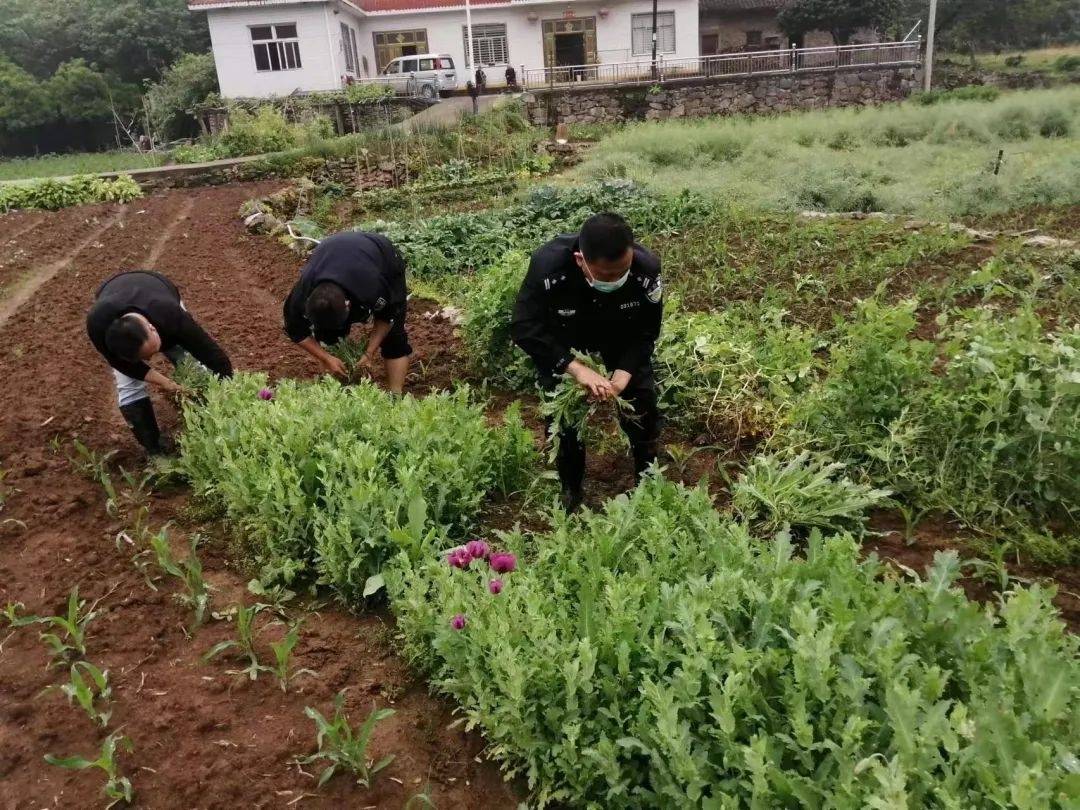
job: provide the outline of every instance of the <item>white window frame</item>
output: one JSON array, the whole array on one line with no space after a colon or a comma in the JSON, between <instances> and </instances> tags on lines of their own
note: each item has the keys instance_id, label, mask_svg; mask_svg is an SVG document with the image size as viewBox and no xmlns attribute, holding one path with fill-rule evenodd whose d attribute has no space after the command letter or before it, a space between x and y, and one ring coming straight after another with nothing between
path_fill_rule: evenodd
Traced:
<instances>
[{"instance_id":1,"label":"white window frame","mask_svg":"<svg viewBox=\"0 0 1080 810\"><path fill-rule=\"evenodd\" d=\"M510 64L509 47L507 32L507 27L505 23L473 24L473 57L470 61L477 66L498 66ZM468 31L467 26L462 26L463 46L463 51L468 53Z\"/></svg>"},{"instance_id":2,"label":"white window frame","mask_svg":"<svg viewBox=\"0 0 1080 810\"><path fill-rule=\"evenodd\" d=\"M345 22L340 22L341 30L342 50L344 55L346 67L346 71L358 76L360 75L360 63L358 51L356 33L352 26Z\"/></svg>"},{"instance_id":3,"label":"white window frame","mask_svg":"<svg viewBox=\"0 0 1080 810\"><path fill-rule=\"evenodd\" d=\"M633 14L631 22L631 51L633 56L651 56L652 50L652 13ZM676 52L676 45L675 12L671 11L657 11L657 54L671 54Z\"/></svg>"},{"instance_id":4,"label":"white window frame","mask_svg":"<svg viewBox=\"0 0 1080 810\"><path fill-rule=\"evenodd\" d=\"M252 47L252 53L256 72L261 73L281 72L302 69L303 65L299 47L299 31L297 22L279 22L248 26ZM264 68L259 67L258 52L261 47L265 48L268 67ZM270 29L271 39L255 39L255 29ZM296 36L286 37L279 36L277 29L291 27L296 31ZM279 67L274 68L271 52L276 53Z\"/></svg>"}]
</instances>

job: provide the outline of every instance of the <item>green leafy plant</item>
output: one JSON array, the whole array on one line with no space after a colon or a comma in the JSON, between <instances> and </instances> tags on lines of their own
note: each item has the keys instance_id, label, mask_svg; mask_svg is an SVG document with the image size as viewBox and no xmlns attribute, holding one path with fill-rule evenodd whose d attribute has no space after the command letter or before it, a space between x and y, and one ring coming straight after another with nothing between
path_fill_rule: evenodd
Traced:
<instances>
[{"instance_id":1,"label":"green leafy plant","mask_svg":"<svg viewBox=\"0 0 1080 810\"><path fill-rule=\"evenodd\" d=\"M565 374L551 391L546 391L539 411L548 421L549 462L554 462L559 450L561 433L568 430L576 431L588 445L605 444L608 437L615 433L610 427L622 414L632 414L632 406L620 397L599 401L590 398L582 386ZM594 358L574 351L575 359L605 377L609 376L602 363Z\"/></svg>"},{"instance_id":2,"label":"green leafy plant","mask_svg":"<svg viewBox=\"0 0 1080 810\"><path fill-rule=\"evenodd\" d=\"M149 543L157 564L165 573L180 580L184 588L183 592L176 595L177 600L194 612L189 630L202 626L211 603L211 588L204 578L201 562L197 554L197 549L200 539L198 535L191 536L189 554L182 560L177 560L170 546L167 533L163 530L150 537Z\"/></svg>"},{"instance_id":3,"label":"green leafy plant","mask_svg":"<svg viewBox=\"0 0 1080 810\"><path fill-rule=\"evenodd\" d=\"M393 761L394 755L388 755L376 762L369 757L368 748L376 725L394 715L394 709L373 709L358 729L353 729L344 710L345 691L341 690L336 696L334 702L334 716L328 721L316 708L305 707L305 713L316 725L317 752L298 760L302 765L325 760L329 763L319 776L318 787L325 785L339 769L349 771L361 786L370 787L373 778Z\"/></svg>"},{"instance_id":4,"label":"green leafy plant","mask_svg":"<svg viewBox=\"0 0 1080 810\"><path fill-rule=\"evenodd\" d=\"M59 665L73 661L86 655L87 628L91 621L99 615L96 609L97 600L84 612L85 600L80 600L78 594L78 585L71 590L67 603L67 613L62 616L52 616L38 617L34 620L53 629L48 632L41 632L40 637L50 648L53 656L51 666Z\"/></svg>"},{"instance_id":5,"label":"green leafy plant","mask_svg":"<svg viewBox=\"0 0 1080 810\"><path fill-rule=\"evenodd\" d=\"M891 492L855 482L843 474L844 465L804 451L795 455L766 454L754 456L732 487L732 505L741 516L769 535L786 525L794 529L820 528L824 530L859 529L865 524L868 510L887 501Z\"/></svg>"},{"instance_id":6,"label":"green leafy plant","mask_svg":"<svg viewBox=\"0 0 1080 810\"><path fill-rule=\"evenodd\" d=\"M204 663L211 660L227 650L236 649L247 659L247 666L241 670L228 670L227 675L245 675L252 681L256 680L260 672L273 671L270 667L260 664L255 646L257 631L255 621L258 614L262 609L261 605L241 606L236 607L234 614L237 638L226 640L214 645L203 657ZM282 653L291 653L291 646L287 650L283 648Z\"/></svg>"},{"instance_id":7,"label":"green leafy plant","mask_svg":"<svg viewBox=\"0 0 1080 810\"><path fill-rule=\"evenodd\" d=\"M82 176L62 180L49 178L44 180L0 186L0 211L19 209L36 209L57 210L71 206L102 202L115 202L124 203L143 196L141 188L129 175L122 175L113 180Z\"/></svg>"},{"instance_id":8,"label":"green leafy plant","mask_svg":"<svg viewBox=\"0 0 1080 810\"><path fill-rule=\"evenodd\" d=\"M277 678L282 692L286 691L292 680L301 675L317 676L316 672L307 668L292 670L291 665L292 654L299 640L299 630L303 620L299 620L290 625L284 637L280 640L270 644L274 659L273 671Z\"/></svg>"},{"instance_id":9,"label":"green leafy plant","mask_svg":"<svg viewBox=\"0 0 1080 810\"><path fill-rule=\"evenodd\" d=\"M108 670L102 670L87 661L77 661L71 665L69 672L69 682L48 687L46 691L54 689L61 691L68 699L69 704L77 703L92 721L98 724L103 728L107 727L112 710L98 706L103 703L106 708L111 698L111 688L108 677Z\"/></svg>"},{"instance_id":10,"label":"green leafy plant","mask_svg":"<svg viewBox=\"0 0 1080 810\"><path fill-rule=\"evenodd\" d=\"M812 531L799 551L784 532L765 539L715 510L708 493L650 477L631 494L610 500L603 510L559 521L545 534L505 533L498 542L519 556L516 569L493 596L484 566L450 567L443 558L388 570L387 586L407 652L440 690L458 701L469 726L479 727L508 772L528 780L530 805L649 807L861 807L1014 805L1020 790L1043 806L1067 805L1077 779L1070 754L1080 742L1074 719L1080 697L1080 640L1066 631L1043 587L1009 589L996 606L970 602L957 583L961 565L956 553L940 553L926 575L901 574L875 557L864 558L852 537Z\"/></svg>"},{"instance_id":11,"label":"green leafy plant","mask_svg":"<svg viewBox=\"0 0 1080 810\"><path fill-rule=\"evenodd\" d=\"M98 768L108 777L102 791L110 801L106 807L110 808L121 802L129 804L134 800L134 790L130 781L126 776L121 775L117 758L117 750L121 749L130 753L133 749L131 742L126 736L121 736L118 731L107 737L102 743L97 760L90 760L80 756L58 757L51 754L45 755L45 761L52 765L71 770L84 770L90 768Z\"/></svg>"}]
</instances>

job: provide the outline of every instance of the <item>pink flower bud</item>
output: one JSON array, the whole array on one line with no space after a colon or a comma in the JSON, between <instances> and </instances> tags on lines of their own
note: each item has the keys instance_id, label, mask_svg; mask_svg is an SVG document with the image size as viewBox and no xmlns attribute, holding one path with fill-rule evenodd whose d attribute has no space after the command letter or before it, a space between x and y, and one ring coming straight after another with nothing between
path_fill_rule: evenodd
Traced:
<instances>
[{"instance_id":1,"label":"pink flower bud","mask_svg":"<svg viewBox=\"0 0 1080 810\"><path fill-rule=\"evenodd\" d=\"M516 567L516 555L509 552L500 552L491 554L489 561L491 568L498 573L508 573L514 571Z\"/></svg>"},{"instance_id":2,"label":"pink flower bud","mask_svg":"<svg viewBox=\"0 0 1080 810\"><path fill-rule=\"evenodd\" d=\"M490 547L486 542L479 540L471 540L465 546L465 550L472 559L486 559L490 554Z\"/></svg>"},{"instance_id":3,"label":"pink flower bud","mask_svg":"<svg viewBox=\"0 0 1080 810\"><path fill-rule=\"evenodd\" d=\"M454 630L461 631L466 625L466 618L464 614L456 614L451 620L451 626Z\"/></svg>"},{"instance_id":4,"label":"pink flower bud","mask_svg":"<svg viewBox=\"0 0 1080 810\"><path fill-rule=\"evenodd\" d=\"M491 579L488 586L490 592L494 595L498 595L503 589L503 582L499 579Z\"/></svg>"},{"instance_id":5,"label":"pink flower bud","mask_svg":"<svg viewBox=\"0 0 1080 810\"><path fill-rule=\"evenodd\" d=\"M274 397L274 391L269 388L264 388L259 391L258 395L261 400L268 401L272 400Z\"/></svg>"}]
</instances>

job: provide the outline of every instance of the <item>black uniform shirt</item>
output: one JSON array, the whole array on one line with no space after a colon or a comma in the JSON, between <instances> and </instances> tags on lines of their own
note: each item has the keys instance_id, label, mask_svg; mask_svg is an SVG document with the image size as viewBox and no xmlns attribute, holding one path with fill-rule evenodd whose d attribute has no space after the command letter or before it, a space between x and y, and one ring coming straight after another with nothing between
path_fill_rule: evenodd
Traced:
<instances>
[{"instance_id":1,"label":"black uniform shirt","mask_svg":"<svg viewBox=\"0 0 1080 810\"><path fill-rule=\"evenodd\" d=\"M213 339L203 330L182 306L180 294L175 285L163 275L149 271L133 271L119 274L105 281L99 289L94 303L87 316L87 329L91 342L113 368L130 377L141 380L145 378L150 369L144 361L128 361L111 354L105 343L105 335L110 325L123 314L136 313L145 317L158 331L163 351L179 346L212 372L223 377L231 376L232 368L229 358Z\"/></svg>"},{"instance_id":2,"label":"black uniform shirt","mask_svg":"<svg viewBox=\"0 0 1080 810\"><path fill-rule=\"evenodd\" d=\"M366 322L372 313L381 320L393 323L404 316L407 295L404 260L389 239L379 234L349 231L326 238L316 247L302 271L300 278L285 301L283 314L286 334L296 343L313 336L322 343L333 343L347 336L352 324ZM316 334L305 314L306 301L316 285L323 282L333 282L342 288L351 304L347 322L341 330Z\"/></svg>"},{"instance_id":3,"label":"black uniform shirt","mask_svg":"<svg viewBox=\"0 0 1080 810\"><path fill-rule=\"evenodd\" d=\"M561 374L573 358L570 349L600 353L610 371L623 370L633 375L649 365L662 320L662 293L659 258L636 243L628 280L620 289L607 293L598 292L590 286L574 257L578 247L576 235L559 236L533 253L526 277L516 299L511 330L512 338L533 360L543 375Z\"/></svg>"}]
</instances>

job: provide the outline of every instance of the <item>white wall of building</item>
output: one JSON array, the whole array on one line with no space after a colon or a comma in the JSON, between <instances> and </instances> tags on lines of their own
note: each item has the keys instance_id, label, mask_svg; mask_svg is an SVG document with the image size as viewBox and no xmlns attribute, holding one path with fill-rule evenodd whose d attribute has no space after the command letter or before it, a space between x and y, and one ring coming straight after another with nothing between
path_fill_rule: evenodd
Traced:
<instances>
[{"instance_id":1,"label":"white wall of building","mask_svg":"<svg viewBox=\"0 0 1080 810\"><path fill-rule=\"evenodd\" d=\"M338 24L327 19L332 17L323 3L209 10L207 16L213 52L222 96L226 98L284 96L298 89L308 91L338 89L344 68ZM278 71L257 71L250 32L250 26L296 23L302 67L298 69Z\"/></svg>"},{"instance_id":2,"label":"white wall of building","mask_svg":"<svg viewBox=\"0 0 1080 810\"><path fill-rule=\"evenodd\" d=\"M528 69L544 67L542 20L563 19L564 10L572 9L576 18L596 17L597 55L601 64L647 58L632 55L631 29L632 15L651 13L651 0L630 0L626 2L580 2L569 3L524 3L501 7L473 7L472 24L502 23L506 25L510 63L520 72L522 64ZM443 11L369 15L362 21L367 30L360 50L367 55L372 69L376 71L373 31L426 29L430 51L451 54L460 68L465 66L465 49L462 32L465 24L465 10L461 8ZM673 11L675 15L676 52L664 58L682 58L698 56L698 0L660 0L657 11ZM489 84L501 84L504 65L500 64L486 70ZM537 21L529 22L528 15L536 15ZM600 16L601 9L606 10L606 16Z\"/></svg>"},{"instance_id":3,"label":"white wall of building","mask_svg":"<svg viewBox=\"0 0 1080 810\"><path fill-rule=\"evenodd\" d=\"M373 33L425 29L430 51L451 54L460 72L460 84L465 83L464 8L394 14L361 14L348 5L332 2L211 10L207 12L212 44L222 94L225 98L283 96L296 90L315 91L338 89L347 70L340 26L343 21L355 29L360 59L366 58L370 76L377 72ZM632 55L632 14L651 14L651 0L614 0L610 2L575 0L569 3L524 2L502 7L473 7L472 24L505 23L510 63L518 70L544 67L542 20L563 19L565 10L572 9L576 18L595 17L598 61L606 63L649 58ZM249 27L277 23L296 23L303 68L277 72L256 70ZM659 0L658 11L675 13L676 52L664 58L687 58L699 55L698 0ZM502 84L505 65L485 66L489 85Z\"/></svg>"}]
</instances>

